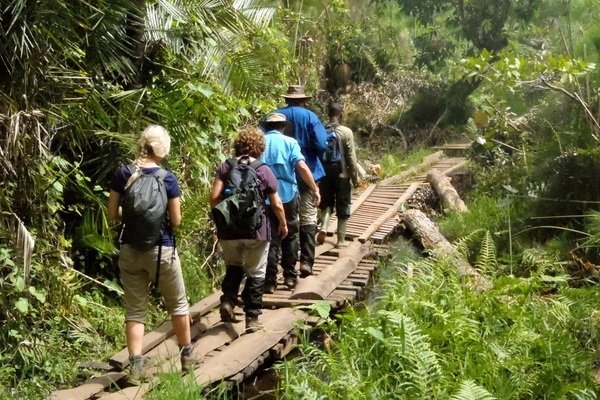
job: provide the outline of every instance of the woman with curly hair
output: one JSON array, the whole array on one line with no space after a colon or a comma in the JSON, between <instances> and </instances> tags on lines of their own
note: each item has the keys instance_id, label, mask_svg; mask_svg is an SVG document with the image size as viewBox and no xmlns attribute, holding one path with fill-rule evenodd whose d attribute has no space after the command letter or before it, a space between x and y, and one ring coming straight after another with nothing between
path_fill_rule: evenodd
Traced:
<instances>
[{"instance_id":1,"label":"woman with curly hair","mask_svg":"<svg viewBox=\"0 0 600 400\"><path fill-rule=\"evenodd\" d=\"M241 131L233 143L234 157L222 163L217 169L210 196L210 204L214 214L214 209L224 197L224 192L231 185L230 176L235 165L246 164L255 169L258 182L262 206L261 225L256 229L250 229L245 226L239 226L233 231L217 228L217 232L226 268L226 272L222 284L222 292L220 308L221 319L225 322L235 322L234 308L237 302L237 296L242 279L246 274L246 282L242 295L247 333L258 331L261 327L258 317L261 313L263 291L271 231L270 224L267 220L265 209L267 198L279 223L278 230L281 237L287 236L287 226L282 203L277 192L278 188L278 181L269 167L258 160L265 148L264 134L257 127L250 127Z\"/></svg>"}]
</instances>

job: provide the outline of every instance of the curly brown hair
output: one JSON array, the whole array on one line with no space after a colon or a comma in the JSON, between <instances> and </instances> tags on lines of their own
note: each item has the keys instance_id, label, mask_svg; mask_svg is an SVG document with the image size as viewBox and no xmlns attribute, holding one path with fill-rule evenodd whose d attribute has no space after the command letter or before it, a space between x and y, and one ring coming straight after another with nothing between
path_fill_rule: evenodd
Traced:
<instances>
[{"instance_id":1,"label":"curly brown hair","mask_svg":"<svg viewBox=\"0 0 600 400\"><path fill-rule=\"evenodd\" d=\"M233 144L234 155L237 157L245 155L256 158L260 157L264 150L265 146L264 134L258 127L247 127L240 131Z\"/></svg>"}]
</instances>

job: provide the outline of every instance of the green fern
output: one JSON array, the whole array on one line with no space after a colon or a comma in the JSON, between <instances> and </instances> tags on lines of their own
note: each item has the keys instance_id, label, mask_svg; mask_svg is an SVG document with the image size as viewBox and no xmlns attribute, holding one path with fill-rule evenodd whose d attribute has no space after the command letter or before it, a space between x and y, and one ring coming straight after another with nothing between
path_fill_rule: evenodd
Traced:
<instances>
[{"instance_id":1,"label":"green fern","mask_svg":"<svg viewBox=\"0 0 600 400\"><path fill-rule=\"evenodd\" d=\"M456 240L454 244L457 250L467 258L470 256L470 248L479 238L480 233L485 231L482 229L476 229L467 235L460 238Z\"/></svg>"},{"instance_id":2,"label":"green fern","mask_svg":"<svg viewBox=\"0 0 600 400\"><path fill-rule=\"evenodd\" d=\"M403 369L402 374L406 380L405 384L407 388L413 391L412 395L417 395L423 398L432 398L435 384L439 379L441 375L441 370L436 353L431 350L431 346L429 342L429 338L423 334L415 322L410 318L396 311L380 311L379 315L393 324L392 330L395 332L390 341L396 351Z\"/></svg>"},{"instance_id":3,"label":"green fern","mask_svg":"<svg viewBox=\"0 0 600 400\"><path fill-rule=\"evenodd\" d=\"M453 400L492 400L497 399L493 395L484 388L478 385L474 382L470 380L466 380L461 383L459 391L455 395L450 398Z\"/></svg>"},{"instance_id":4,"label":"green fern","mask_svg":"<svg viewBox=\"0 0 600 400\"><path fill-rule=\"evenodd\" d=\"M480 246L480 248L475 267L482 271L495 271L497 267L496 246L490 231L489 230L485 230Z\"/></svg>"}]
</instances>

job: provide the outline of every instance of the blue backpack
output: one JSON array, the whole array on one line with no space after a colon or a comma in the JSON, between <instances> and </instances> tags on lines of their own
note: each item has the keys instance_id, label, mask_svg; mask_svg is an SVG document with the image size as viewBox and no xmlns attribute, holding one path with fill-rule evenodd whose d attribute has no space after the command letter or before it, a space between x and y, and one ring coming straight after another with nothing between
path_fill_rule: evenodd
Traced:
<instances>
[{"instance_id":1,"label":"blue backpack","mask_svg":"<svg viewBox=\"0 0 600 400\"><path fill-rule=\"evenodd\" d=\"M323 153L321 160L326 166L342 165L343 155L340 138L336 132L337 125L332 125L327 127L326 131L327 135L326 144L326 149Z\"/></svg>"}]
</instances>

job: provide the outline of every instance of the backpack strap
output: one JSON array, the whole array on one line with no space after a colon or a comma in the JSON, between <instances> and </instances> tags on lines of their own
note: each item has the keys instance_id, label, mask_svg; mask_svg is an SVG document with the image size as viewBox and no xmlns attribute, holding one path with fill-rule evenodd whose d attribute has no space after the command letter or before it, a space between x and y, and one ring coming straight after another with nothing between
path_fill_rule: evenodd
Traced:
<instances>
[{"instance_id":1,"label":"backpack strap","mask_svg":"<svg viewBox=\"0 0 600 400\"><path fill-rule=\"evenodd\" d=\"M261 166L265 164L263 161L257 158L258 159L256 159L250 163L250 166L255 170L256 170Z\"/></svg>"}]
</instances>

